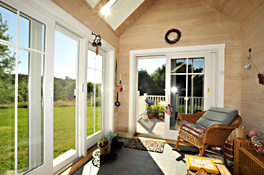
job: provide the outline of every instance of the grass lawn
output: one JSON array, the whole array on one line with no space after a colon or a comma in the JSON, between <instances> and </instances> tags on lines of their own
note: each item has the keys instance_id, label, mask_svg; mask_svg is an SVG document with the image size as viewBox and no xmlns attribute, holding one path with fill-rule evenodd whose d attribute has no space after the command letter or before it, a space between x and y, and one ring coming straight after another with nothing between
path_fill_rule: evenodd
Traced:
<instances>
[{"instance_id":1,"label":"grass lawn","mask_svg":"<svg viewBox=\"0 0 264 175\"><path fill-rule=\"evenodd\" d=\"M75 107L54 107L54 154L54 158L71 149L75 149ZM14 141L15 137L14 132L14 120L15 108L10 108L8 109L0 109L0 174L8 174L8 171L14 170ZM18 108L18 167L20 173L28 169L28 112L27 108ZM93 120L94 109L88 106L87 111L87 135L90 135L94 133L94 118ZM96 107L96 117L95 132L101 130L101 107Z\"/></svg>"}]
</instances>

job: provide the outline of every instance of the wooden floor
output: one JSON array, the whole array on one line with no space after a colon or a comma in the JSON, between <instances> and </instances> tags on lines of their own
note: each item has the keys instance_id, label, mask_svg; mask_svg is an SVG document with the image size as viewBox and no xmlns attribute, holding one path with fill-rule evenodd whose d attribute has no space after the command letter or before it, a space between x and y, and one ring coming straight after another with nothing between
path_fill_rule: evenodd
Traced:
<instances>
[{"instance_id":1,"label":"wooden floor","mask_svg":"<svg viewBox=\"0 0 264 175\"><path fill-rule=\"evenodd\" d=\"M65 170L59 175L70 175L80 168L80 167L90 160L92 157L93 152L99 148L96 148L89 153L88 154L87 156L81 159Z\"/></svg>"}]
</instances>

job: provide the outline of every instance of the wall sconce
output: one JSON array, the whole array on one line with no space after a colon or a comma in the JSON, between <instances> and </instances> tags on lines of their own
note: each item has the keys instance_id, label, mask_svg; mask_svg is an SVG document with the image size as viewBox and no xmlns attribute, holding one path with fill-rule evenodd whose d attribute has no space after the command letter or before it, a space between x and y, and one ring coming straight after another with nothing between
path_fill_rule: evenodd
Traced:
<instances>
[{"instance_id":1,"label":"wall sconce","mask_svg":"<svg viewBox=\"0 0 264 175\"><path fill-rule=\"evenodd\" d=\"M93 47L96 47L96 55L98 55L98 47L101 47L102 46L101 42L101 38L100 35L98 35L93 32L92 31L92 35L95 35L95 38L92 44Z\"/></svg>"},{"instance_id":2,"label":"wall sconce","mask_svg":"<svg viewBox=\"0 0 264 175\"><path fill-rule=\"evenodd\" d=\"M247 57L248 59L248 63L245 67L245 68L250 69L251 68L251 64L250 66L249 61L251 62L254 67L257 71L258 72L259 84L260 84L264 85L264 75L262 74L260 74L260 73L254 64L251 60L251 48L249 48L249 56Z\"/></svg>"}]
</instances>

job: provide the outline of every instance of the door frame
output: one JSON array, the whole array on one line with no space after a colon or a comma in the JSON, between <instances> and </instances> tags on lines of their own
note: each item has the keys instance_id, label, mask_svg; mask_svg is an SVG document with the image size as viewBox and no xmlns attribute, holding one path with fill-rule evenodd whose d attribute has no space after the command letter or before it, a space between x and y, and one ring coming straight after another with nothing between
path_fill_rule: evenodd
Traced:
<instances>
[{"instance_id":1,"label":"door frame","mask_svg":"<svg viewBox=\"0 0 264 175\"><path fill-rule=\"evenodd\" d=\"M205 78L204 81L204 110L206 110L211 106L216 106L215 89L216 89L215 84L216 86L215 79L215 66L216 68L215 61L215 52L211 53L210 51L200 51L198 52L189 52L179 53L167 54L166 57L166 83L165 87L166 87L165 93L166 101L166 105L171 103L171 61L172 59L195 58L204 57L204 72L203 74ZM170 126L170 117L167 113L165 116L164 137L164 138L169 139L175 139L175 135L179 134L178 133L178 130L171 130L169 126ZM176 109L174 107L173 110L173 114L174 113ZM189 86L187 83L186 88ZM209 92L206 90L209 89Z\"/></svg>"},{"instance_id":2,"label":"door frame","mask_svg":"<svg viewBox=\"0 0 264 175\"><path fill-rule=\"evenodd\" d=\"M132 138L136 132L137 106L137 96L138 92L137 87L137 56L163 55L179 53L200 52L210 52L215 53L216 61L215 63L216 67L215 72L215 76L217 77L215 85L216 87L216 106L220 107L224 107L224 87L225 53L225 44L215 44L211 45L191 46L180 47L162 48L155 49L135 50L130 50L130 63L129 86L129 114L128 133L125 134L126 137ZM177 135L174 136L176 141Z\"/></svg>"}]
</instances>

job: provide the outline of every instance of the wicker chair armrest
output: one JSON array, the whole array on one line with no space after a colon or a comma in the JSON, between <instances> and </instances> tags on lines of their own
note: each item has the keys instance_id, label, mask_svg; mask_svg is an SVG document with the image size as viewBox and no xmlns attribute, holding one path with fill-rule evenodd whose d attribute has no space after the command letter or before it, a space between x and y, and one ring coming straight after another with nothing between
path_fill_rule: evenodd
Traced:
<instances>
[{"instance_id":1,"label":"wicker chair armrest","mask_svg":"<svg viewBox=\"0 0 264 175\"><path fill-rule=\"evenodd\" d=\"M184 120L189 121L187 122L195 123L199 118L203 116L203 114L207 111L203 111L201 112L200 112L192 114L186 114L178 113L179 118L180 116L181 122Z\"/></svg>"},{"instance_id":2,"label":"wicker chair armrest","mask_svg":"<svg viewBox=\"0 0 264 175\"><path fill-rule=\"evenodd\" d=\"M224 145L225 143L225 142L230 134L236 127L232 126L220 125L213 125L209 127L208 127L205 132L204 135L204 143L209 146L218 146L220 147Z\"/></svg>"}]
</instances>

